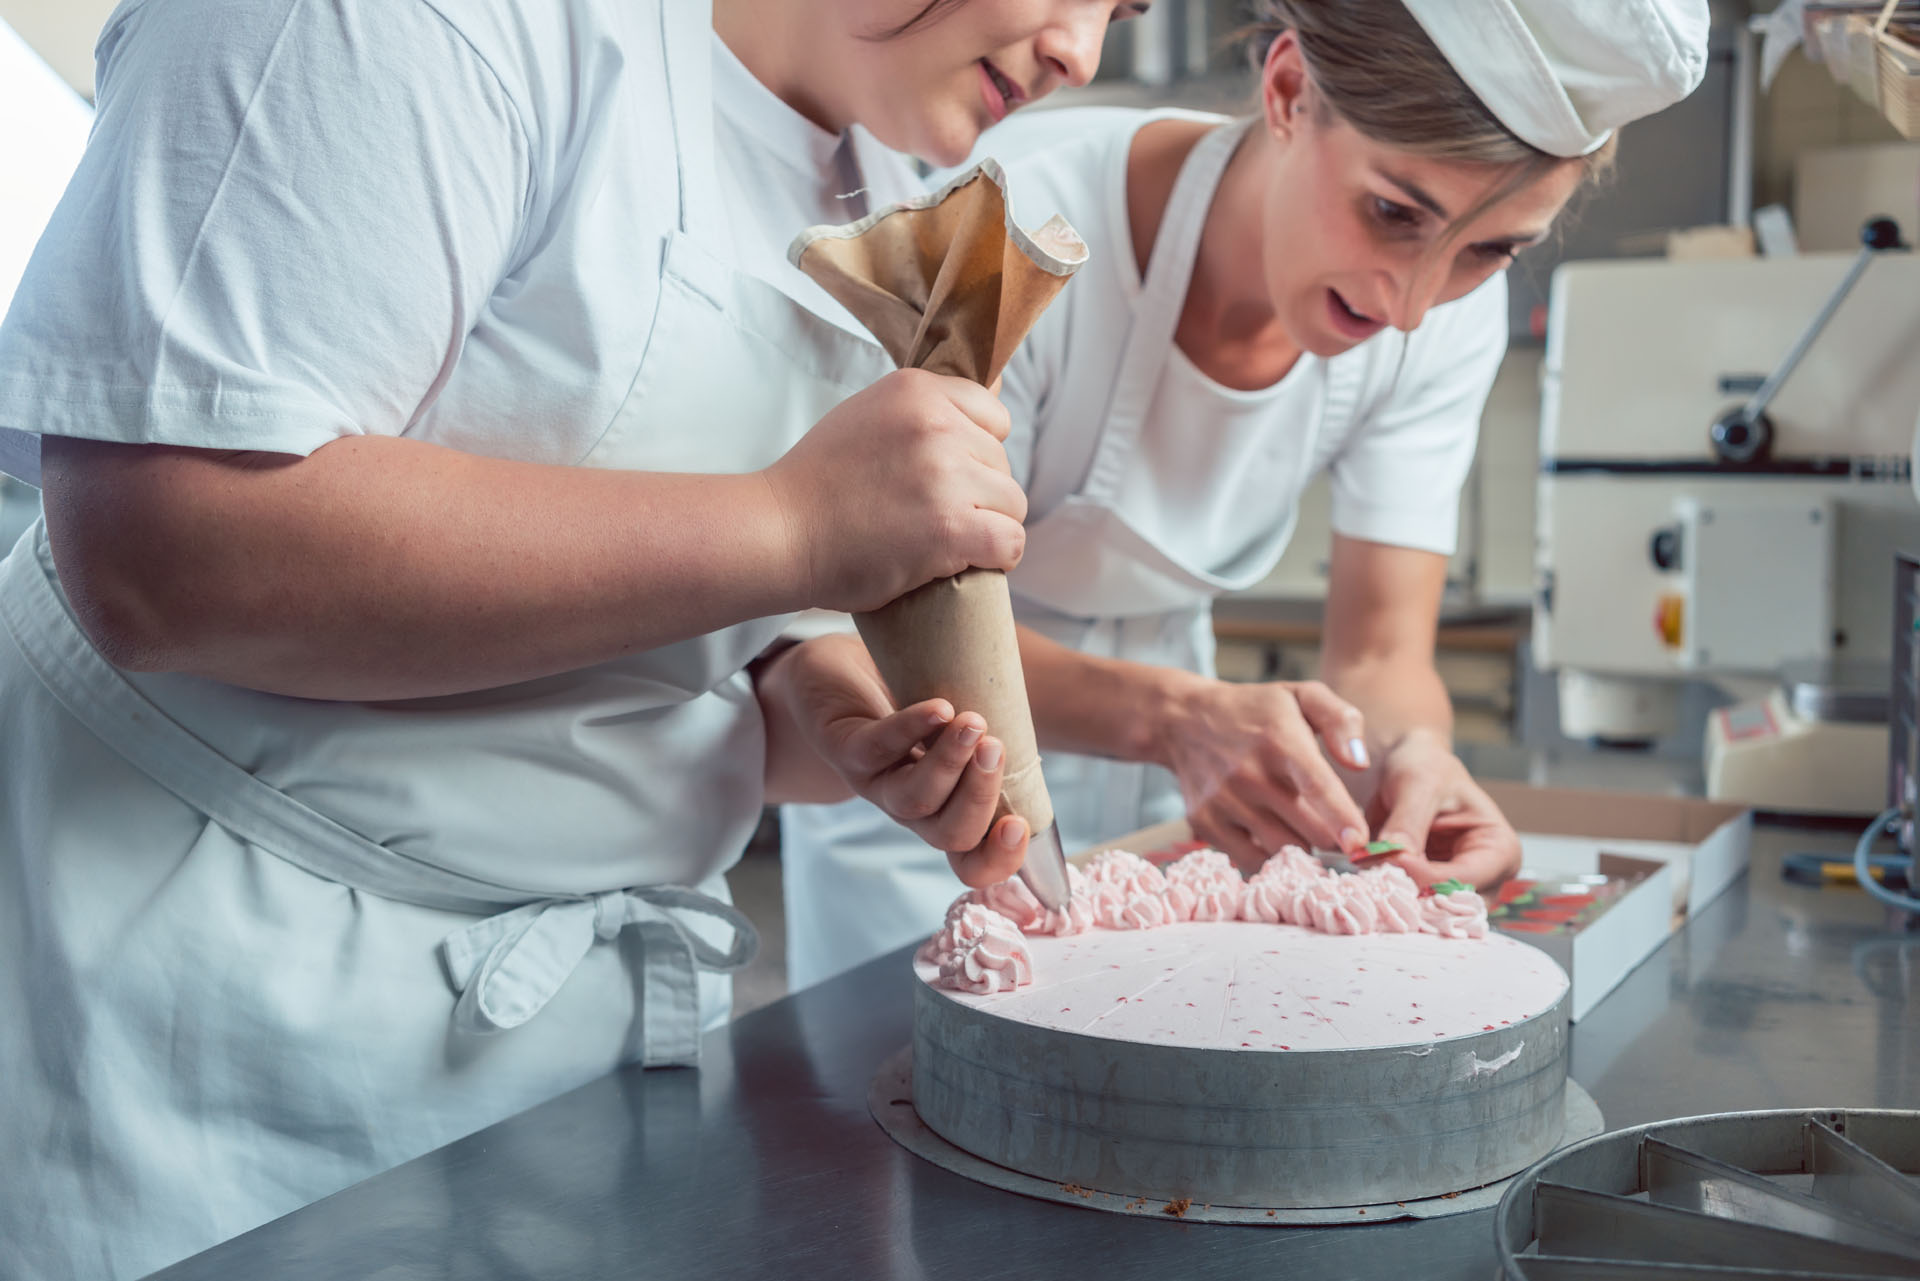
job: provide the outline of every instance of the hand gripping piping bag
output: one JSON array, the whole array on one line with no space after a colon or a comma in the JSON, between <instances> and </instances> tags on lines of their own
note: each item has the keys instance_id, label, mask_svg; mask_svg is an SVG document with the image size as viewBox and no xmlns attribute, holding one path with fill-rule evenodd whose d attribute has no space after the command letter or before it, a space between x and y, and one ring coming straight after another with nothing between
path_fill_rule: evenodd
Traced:
<instances>
[{"instance_id":1,"label":"hand gripping piping bag","mask_svg":"<svg viewBox=\"0 0 1920 1281\"><path fill-rule=\"evenodd\" d=\"M901 368L918 368L991 386L1039 316L1089 255L1082 239L1057 215L1030 234L1016 225L1007 203L1004 172L988 159L931 195L887 208L846 226L809 228L790 245L789 258L862 322ZM983 716L1006 750L1004 784L995 820L1010 812L1026 820L1032 840L1020 875L1044 906L1063 909L1069 896L1064 855L1041 765L1018 647L1008 584L1002 572L975 568L922 586L876 611L855 616L858 629L890 691L902 706L938 696Z\"/></svg>"}]
</instances>

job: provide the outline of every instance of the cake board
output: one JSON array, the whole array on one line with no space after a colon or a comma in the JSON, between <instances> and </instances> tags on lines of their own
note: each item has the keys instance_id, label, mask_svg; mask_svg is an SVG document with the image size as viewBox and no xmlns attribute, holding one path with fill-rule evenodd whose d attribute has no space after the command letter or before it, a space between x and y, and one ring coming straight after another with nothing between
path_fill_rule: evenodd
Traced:
<instances>
[{"instance_id":1,"label":"cake board","mask_svg":"<svg viewBox=\"0 0 1920 1281\"><path fill-rule=\"evenodd\" d=\"M867 1100L870 1113L887 1135L913 1155L950 1172L991 1187L1029 1197L1129 1216L1192 1222L1285 1227L1361 1225L1443 1217L1494 1208L1517 1174L1480 1187L1423 1199L1339 1207L1237 1206L1189 1202L1183 1206L1166 1200L1106 1192L1040 1178L1000 1166L957 1148L930 1129L914 1110L912 1094L912 1046L904 1046L882 1064L870 1087ZM1563 1097L1563 1147L1599 1135L1605 1127L1599 1108L1583 1088L1568 1079Z\"/></svg>"}]
</instances>

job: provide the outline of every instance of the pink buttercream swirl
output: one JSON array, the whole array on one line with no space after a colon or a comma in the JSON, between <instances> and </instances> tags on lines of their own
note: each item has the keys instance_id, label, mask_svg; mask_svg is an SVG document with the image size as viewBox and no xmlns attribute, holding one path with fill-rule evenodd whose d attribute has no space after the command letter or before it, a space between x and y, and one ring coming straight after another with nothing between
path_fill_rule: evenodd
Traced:
<instances>
[{"instance_id":1,"label":"pink buttercream swirl","mask_svg":"<svg viewBox=\"0 0 1920 1281\"><path fill-rule=\"evenodd\" d=\"M1188 853L1165 869L1169 907L1180 920L1221 921L1235 919L1244 883L1228 855L1214 849L1203 849Z\"/></svg>"},{"instance_id":2,"label":"pink buttercream swirl","mask_svg":"<svg viewBox=\"0 0 1920 1281\"><path fill-rule=\"evenodd\" d=\"M1358 934L1374 932L1378 914L1365 897L1348 891L1337 879L1309 887L1305 892L1298 910L1302 918L1299 923L1327 934Z\"/></svg>"},{"instance_id":3,"label":"pink buttercream swirl","mask_svg":"<svg viewBox=\"0 0 1920 1281\"><path fill-rule=\"evenodd\" d=\"M977 903L1003 915L1025 935L1044 934L1062 936L1077 934L1092 928L1095 916L1091 885L1078 867L1068 865L1069 903L1062 909L1046 909L1018 877L965 894L960 901Z\"/></svg>"},{"instance_id":4,"label":"pink buttercream swirl","mask_svg":"<svg viewBox=\"0 0 1920 1281\"><path fill-rule=\"evenodd\" d=\"M1113 887L1127 894L1163 894L1166 888L1166 878L1159 868L1137 854L1123 850L1114 849L1101 851L1088 862L1085 869L1086 878L1097 893L1101 887Z\"/></svg>"},{"instance_id":5,"label":"pink buttercream swirl","mask_svg":"<svg viewBox=\"0 0 1920 1281\"><path fill-rule=\"evenodd\" d=\"M1482 896L1472 889L1462 889L1446 894L1435 894L1421 900L1423 932L1435 934L1447 939L1484 939L1489 931L1486 903Z\"/></svg>"},{"instance_id":6,"label":"pink buttercream swirl","mask_svg":"<svg viewBox=\"0 0 1920 1281\"><path fill-rule=\"evenodd\" d=\"M1137 854L1120 850L1107 850L1095 855L1086 866L1096 925L1110 929L1144 929L1166 924L1176 919L1176 905L1167 900L1167 881L1161 870Z\"/></svg>"},{"instance_id":7,"label":"pink buttercream swirl","mask_svg":"<svg viewBox=\"0 0 1920 1281\"><path fill-rule=\"evenodd\" d=\"M967 904L958 923L966 926L963 937L957 932L955 946L940 963L939 983L944 986L974 995L986 995L1010 990L1032 982L1032 961L1022 934L1007 917L977 904Z\"/></svg>"},{"instance_id":8,"label":"pink buttercream swirl","mask_svg":"<svg viewBox=\"0 0 1920 1281\"><path fill-rule=\"evenodd\" d=\"M1470 888L1424 897L1412 878L1399 866L1383 865L1352 873L1336 873L1300 847L1290 846L1271 857L1251 879L1243 880L1227 855L1205 848L1190 851L1163 870L1136 854L1118 849L1097 853L1084 869L1069 865L1070 898L1066 909L1046 911L1018 878L962 895L949 909L943 928L918 951L917 959L939 967L942 985L977 994L1006 991L1031 981L1031 962L1022 935L1079 933L1095 926L1116 930L1146 929L1186 920L1291 924L1330 934L1427 933L1449 939L1481 939L1489 933L1486 902Z\"/></svg>"},{"instance_id":9,"label":"pink buttercream swirl","mask_svg":"<svg viewBox=\"0 0 1920 1281\"><path fill-rule=\"evenodd\" d=\"M916 951L916 961L943 967L954 955L983 934L989 920L997 914L979 904L975 897L976 891L959 896L949 907L940 930Z\"/></svg>"},{"instance_id":10,"label":"pink buttercream swirl","mask_svg":"<svg viewBox=\"0 0 1920 1281\"><path fill-rule=\"evenodd\" d=\"M1365 900L1374 911L1376 931L1386 933L1418 933L1422 931L1424 919L1417 885L1404 870L1396 866L1384 866L1363 871L1342 879L1347 892L1355 898Z\"/></svg>"},{"instance_id":11,"label":"pink buttercream swirl","mask_svg":"<svg viewBox=\"0 0 1920 1281\"><path fill-rule=\"evenodd\" d=\"M1311 854L1299 846L1289 845L1272 855L1250 879L1255 880L1277 879L1284 880L1307 879L1321 879L1335 874Z\"/></svg>"}]
</instances>

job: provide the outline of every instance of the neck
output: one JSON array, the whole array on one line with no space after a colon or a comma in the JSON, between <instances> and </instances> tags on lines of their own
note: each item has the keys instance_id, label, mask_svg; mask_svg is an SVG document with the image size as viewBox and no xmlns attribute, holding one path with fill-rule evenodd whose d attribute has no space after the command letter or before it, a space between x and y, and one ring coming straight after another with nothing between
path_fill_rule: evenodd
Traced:
<instances>
[{"instance_id":1,"label":"neck","mask_svg":"<svg viewBox=\"0 0 1920 1281\"><path fill-rule=\"evenodd\" d=\"M829 78L818 74L825 63L811 38L819 32L822 18L814 6L787 0L713 0L713 26L717 35L758 80L785 103L823 129L835 134L843 132L849 123L819 86Z\"/></svg>"},{"instance_id":2,"label":"neck","mask_svg":"<svg viewBox=\"0 0 1920 1281\"><path fill-rule=\"evenodd\" d=\"M1267 285L1263 262L1265 251L1264 193L1270 180L1273 157L1272 140L1256 125L1239 145L1224 172L1209 209L1182 316L1181 330L1211 345L1271 350L1289 366L1299 349L1281 328Z\"/></svg>"}]
</instances>

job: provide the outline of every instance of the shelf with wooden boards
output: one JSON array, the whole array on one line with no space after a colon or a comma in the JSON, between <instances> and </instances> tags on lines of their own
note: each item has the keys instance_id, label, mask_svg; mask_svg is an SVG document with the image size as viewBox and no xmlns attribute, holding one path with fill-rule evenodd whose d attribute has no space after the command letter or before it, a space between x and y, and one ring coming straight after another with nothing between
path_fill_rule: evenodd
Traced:
<instances>
[{"instance_id":1,"label":"shelf with wooden boards","mask_svg":"<svg viewBox=\"0 0 1920 1281\"><path fill-rule=\"evenodd\" d=\"M1920 139L1920 4L1912 0L1878 0L1873 4L1810 4L1805 13L1806 33L1836 80L1849 85L1857 95L1881 112L1905 138Z\"/></svg>"}]
</instances>

